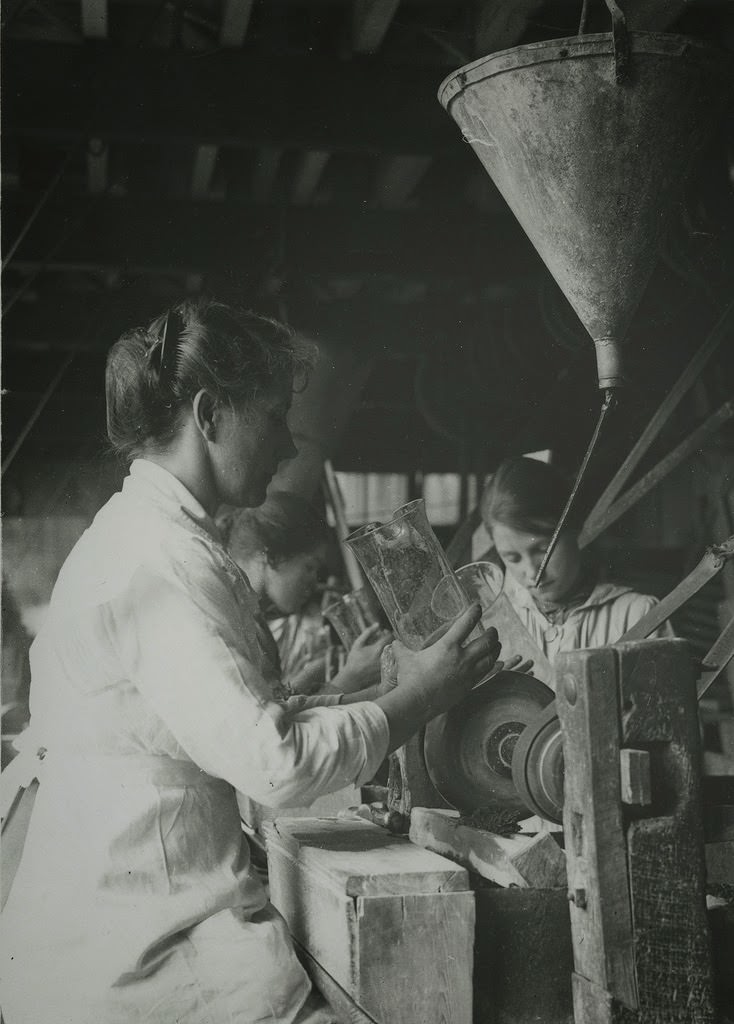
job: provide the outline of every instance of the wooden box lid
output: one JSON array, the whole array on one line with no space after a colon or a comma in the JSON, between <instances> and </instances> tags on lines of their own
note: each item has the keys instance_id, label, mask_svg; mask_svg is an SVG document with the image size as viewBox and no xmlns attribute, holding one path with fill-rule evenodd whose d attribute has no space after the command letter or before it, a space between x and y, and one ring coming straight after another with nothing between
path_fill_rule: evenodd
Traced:
<instances>
[{"instance_id":1,"label":"wooden box lid","mask_svg":"<svg viewBox=\"0 0 734 1024\"><path fill-rule=\"evenodd\" d=\"M328 875L330 882L351 897L462 892L470 889L467 870L441 856L411 843L407 837L396 836L372 822L330 818L305 818L301 819L280 819L264 824L263 831L269 850L281 849L305 868L315 873Z\"/></svg>"}]
</instances>

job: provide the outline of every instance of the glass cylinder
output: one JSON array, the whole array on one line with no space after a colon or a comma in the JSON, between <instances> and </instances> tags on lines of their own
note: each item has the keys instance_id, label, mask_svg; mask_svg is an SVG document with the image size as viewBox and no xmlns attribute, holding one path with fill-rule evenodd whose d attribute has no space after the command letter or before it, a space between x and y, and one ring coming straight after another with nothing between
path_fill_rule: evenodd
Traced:
<instances>
[{"instance_id":1,"label":"glass cylinder","mask_svg":"<svg viewBox=\"0 0 734 1024\"><path fill-rule=\"evenodd\" d=\"M482 607L482 619L498 599L504 588L504 574L501 568L493 563L486 561L477 561L455 569L455 574L466 596L470 602L476 602ZM440 604L443 598L440 585L434 595L434 604ZM448 598L450 603L454 598Z\"/></svg>"},{"instance_id":2,"label":"glass cylinder","mask_svg":"<svg viewBox=\"0 0 734 1024\"><path fill-rule=\"evenodd\" d=\"M417 499L397 509L388 522L367 524L350 535L347 542L359 561L398 638L409 648L418 651L434 640L468 607L469 603L427 519L423 499ZM441 600L434 605L434 594L440 585Z\"/></svg>"},{"instance_id":3,"label":"glass cylinder","mask_svg":"<svg viewBox=\"0 0 734 1024\"><path fill-rule=\"evenodd\" d=\"M327 606L322 613L334 628L344 648L349 651L360 634L371 625L376 624L378 620L371 607L365 589L361 588L350 593L340 595L338 599Z\"/></svg>"}]
</instances>

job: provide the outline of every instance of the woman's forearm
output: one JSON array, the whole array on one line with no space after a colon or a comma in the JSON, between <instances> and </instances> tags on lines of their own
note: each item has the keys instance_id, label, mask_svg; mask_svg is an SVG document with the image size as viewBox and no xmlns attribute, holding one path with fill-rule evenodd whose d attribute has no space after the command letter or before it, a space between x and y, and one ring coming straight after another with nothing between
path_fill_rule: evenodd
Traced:
<instances>
[{"instance_id":1,"label":"woman's forearm","mask_svg":"<svg viewBox=\"0 0 734 1024\"><path fill-rule=\"evenodd\" d=\"M346 693L342 692L342 698L340 702L340 706L357 703L365 701L376 701L379 695L380 684L378 683L364 689L350 693ZM335 693L340 691L331 691Z\"/></svg>"},{"instance_id":2,"label":"woman's forearm","mask_svg":"<svg viewBox=\"0 0 734 1024\"><path fill-rule=\"evenodd\" d=\"M375 702L384 712L388 723L389 731L388 754L403 744L434 716L434 712L424 695L415 689L397 687L377 697Z\"/></svg>"},{"instance_id":3,"label":"woman's forearm","mask_svg":"<svg viewBox=\"0 0 734 1024\"><path fill-rule=\"evenodd\" d=\"M366 701L372 701L381 707L388 721L389 733L389 753L404 744L414 733L432 717L430 708L420 694L413 692L403 692L397 687L384 694L380 694L379 684L358 692L343 695L340 706Z\"/></svg>"}]
</instances>

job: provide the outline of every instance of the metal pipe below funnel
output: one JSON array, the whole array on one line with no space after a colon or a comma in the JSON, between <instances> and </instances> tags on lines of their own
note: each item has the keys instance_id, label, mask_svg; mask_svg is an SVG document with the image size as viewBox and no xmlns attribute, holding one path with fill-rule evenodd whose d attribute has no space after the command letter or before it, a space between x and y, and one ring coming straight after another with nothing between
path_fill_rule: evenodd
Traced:
<instances>
[{"instance_id":1,"label":"metal pipe below funnel","mask_svg":"<svg viewBox=\"0 0 734 1024\"><path fill-rule=\"evenodd\" d=\"M567 521L576 499L577 495L600 436L608 413L617 406L617 402L614 389L610 388L605 391L605 398L601 408L598 420L585 454L569 497L554 531L535 578L533 586L537 588L540 584L561 533Z\"/></svg>"}]
</instances>

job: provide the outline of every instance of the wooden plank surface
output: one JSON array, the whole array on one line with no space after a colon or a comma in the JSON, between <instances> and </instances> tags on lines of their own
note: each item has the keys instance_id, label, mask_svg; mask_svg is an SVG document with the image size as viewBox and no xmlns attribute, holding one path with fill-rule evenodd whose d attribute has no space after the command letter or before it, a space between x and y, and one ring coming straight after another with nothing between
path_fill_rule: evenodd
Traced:
<instances>
[{"instance_id":1,"label":"wooden plank surface","mask_svg":"<svg viewBox=\"0 0 734 1024\"><path fill-rule=\"evenodd\" d=\"M307 868L319 873L327 873L331 884L349 896L377 896L395 894L465 891L469 889L467 872L434 853L415 846L405 837L395 835L369 822L328 818L324 819L287 819L265 824L263 829L269 848L280 845Z\"/></svg>"},{"instance_id":2,"label":"wooden plank surface","mask_svg":"<svg viewBox=\"0 0 734 1024\"><path fill-rule=\"evenodd\" d=\"M619 718L616 657L612 648L561 653L556 663L557 682L556 701L564 736L565 780L564 829L566 840L569 891L574 901L570 907L576 972L633 1009L637 1002L634 968L632 926L623 825L621 816Z\"/></svg>"},{"instance_id":3,"label":"wooden plank surface","mask_svg":"<svg viewBox=\"0 0 734 1024\"><path fill-rule=\"evenodd\" d=\"M415 1021L424 1024L472 1024L472 957L475 918L474 899L465 870L368 822L329 820L278 821L265 826L272 903L283 915L294 938L366 1014L380 1024Z\"/></svg>"},{"instance_id":4,"label":"wooden plank surface","mask_svg":"<svg viewBox=\"0 0 734 1024\"><path fill-rule=\"evenodd\" d=\"M574 973L572 977L574 1017L575 1024L638 1024L639 1018L637 1012L623 1006L611 997L610 993L605 989L579 974Z\"/></svg>"},{"instance_id":5,"label":"wooden plank surface","mask_svg":"<svg viewBox=\"0 0 734 1024\"><path fill-rule=\"evenodd\" d=\"M475 871L481 876L501 886L545 888L566 886L566 870L565 855L551 834L501 836L461 823L458 812L432 808L412 808L409 838L413 843L453 860Z\"/></svg>"},{"instance_id":6,"label":"wooden plank surface","mask_svg":"<svg viewBox=\"0 0 734 1024\"><path fill-rule=\"evenodd\" d=\"M477 1024L573 1024L571 983L573 960L568 903L565 890L551 889L538 890L514 888L505 889L485 887L476 890L476 930L474 980L475 1020Z\"/></svg>"},{"instance_id":7,"label":"wooden plank surface","mask_svg":"<svg viewBox=\"0 0 734 1024\"><path fill-rule=\"evenodd\" d=\"M314 985L328 1003L346 1024L377 1024L374 1018L359 1007L346 991L300 944L295 944L298 955Z\"/></svg>"},{"instance_id":8,"label":"wooden plank surface","mask_svg":"<svg viewBox=\"0 0 734 1024\"><path fill-rule=\"evenodd\" d=\"M471 1023L473 1002L472 971L475 927L475 901L472 891L429 895L411 894L400 897L362 897L357 900L357 914L360 925L359 940L359 986L355 994L358 1004L385 1024L404 1022L443 1024Z\"/></svg>"},{"instance_id":9,"label":"wooden plank surface","mask_svg":"<svg viewBox=\"0 0 734 1024\"><path fill-rule=\"evenodd\" d=\"M734 841L723 841L705 844L705 858L708 884L725 884L734 885Z\"/></svg>"},{"instance_id":10,"label":"wooden plank surface","mask_svg":"<svg viewBox=\"0 0 734 1024\"><path fill-rule=\"evenodd\" d=\"M669 639L617 645L620 705L622 709L622 742L634 747L649 744L655 817L631 821L626 834L631 893L635 959L641 1019L646 1024L711 1024L715 1019L712 972L705 898L705 871L700 774L701 756L695 688L695 673L688 645L682 640Z\"/></svg>"}]
</instances>

